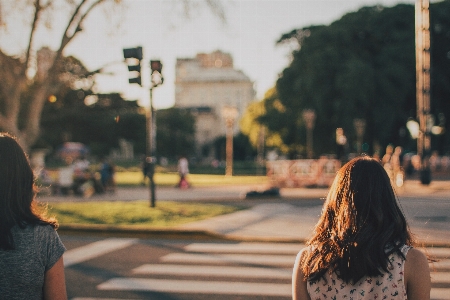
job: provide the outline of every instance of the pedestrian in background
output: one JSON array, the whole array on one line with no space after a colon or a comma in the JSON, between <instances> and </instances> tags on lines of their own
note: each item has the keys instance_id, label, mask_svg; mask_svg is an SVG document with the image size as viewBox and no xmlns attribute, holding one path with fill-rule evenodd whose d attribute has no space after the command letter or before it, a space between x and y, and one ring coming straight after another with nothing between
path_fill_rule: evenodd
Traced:
<instances>
[{"instance_id":1,"label":"pedestrian in background","mask_svg":"<svg viewBox=\"0 0 450 300\"><path fill-rule=\"evenodd\" d=\"M101 182L103 187L103 191L113 193L115 192L115 180L114 178L115 170L113 165L108 159L104 158L102 162L100 172L101 178Z\"/></svg>"},{"instance_id":2,"label":"pedestrian in background","mask_svg":"<svg viewBox=\"0 0 450 300\"><path fill-rule=\"evenodd\" d=\"M141 160L141 168L143 177L142 178L141 185L145 185L146 178L148 177L149 167L150 166L147 160L147 157L144 155Z\"/></svg>"},{"instance_id":3,"label":"pedestrian in background","mask_svg":"<svg viewBox=\"0 0 450 300\"><path fill-rule=\"evenodd\" d=\"M378 160L364 156L352 159L339 170L329 192L313 236L307 243L307 247L298 253L294 267L292 282L293 296L294 300L315 299L391 299L430 300L430 274L427 257L417 249L412 247L413 241L404 216L398 204L388 175Z\"/></svg>"},{"instance_id":4,"label":"pedestrian in background","mask_svg":"<svg viewBox=\"0 0 450 300\"><path fill-rule=\"evenodd\" d=\"M189 173L188 160L186 159L187 158L183 156L178 160L178 164L177 168L180 178L178 185L179 188L187 188L190 186L187 180L187 174Z\"/></svg>"},{"instance_id":5,"label":"pedestrian in background","mask_svg":"<svg viewBox=\"0 0 450 300\"><path fill-rule=\"evenodd\" d=\"M0 281L0 299L23 299L32 300L53 299L51 300L67 299L64 272L63 255L65 248L56 232L57 224L56 219L48 219L39 207L35 198L36 192L33 172L25 153L13 137L5 133L0 133Z\"/></svg>"}]
</instances>

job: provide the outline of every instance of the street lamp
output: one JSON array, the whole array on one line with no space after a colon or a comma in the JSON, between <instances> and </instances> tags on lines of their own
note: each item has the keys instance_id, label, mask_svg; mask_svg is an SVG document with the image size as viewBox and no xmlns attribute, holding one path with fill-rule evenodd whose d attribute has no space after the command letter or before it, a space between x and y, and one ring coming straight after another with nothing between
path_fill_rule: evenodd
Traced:
<instances>
[{"instance_id":1,"label":"street lamp","mask_svg":"<svg viewBox=\"0 0 450 300\"><path fill-rule=\"evenodd\" d=\"M343 128L337 128L336 131L336 135L337 155L337 159L343 162L345 161L345 157L346 153L345 148L347 143L347 139L344 133L344 132Z\"/></svg>"},{"instance_id":2,"label":"street lamp","mask_svg":"<svg viewBox=\"0 0 450 300\"><path fill-rule=\"evenodd\" d=\"M315 125L315 121L316 117L315 110L311 109L306 109L302 111L302 116L306 126L307 132L307 156L309 159L313 158L313 130Z\"/></svg>"},{"instance_id":3,"label":"street lamp","mask_svg":"<svg viewBox=\"0 0 450 300\"><path fill-rule=\"evenodd\" d=\"M409 119L406 124L407 127L410 134L413 139L417 139L419 136L420 127L419 129L419 123L413 119Z\"/></svg>"},{"instance_id":4,"label":"street lamp","mask_svg":"<svg viewBox=\"0 0 450 300\"><path fill-rule=\"evenodd\" d=\"M366 122L364 119L354 119L354 121L353 121L356 134L357 138L357 152L360 153L362 152L362 145L364 133L365 132Z\"/></svg>"},{"instance_id":5,"label":"street lamp","mask_svg":"<svg viewBox=\"0 0 450 300\"><path fill-rule=\"evenodd\" d=\"M222 107L222 115L225 121L226 129L226 165L225 176L232 176L233 170L233 131L234 123L238 115L238 111L236 107L227 105Z\"/></svg>"}]
</instances>

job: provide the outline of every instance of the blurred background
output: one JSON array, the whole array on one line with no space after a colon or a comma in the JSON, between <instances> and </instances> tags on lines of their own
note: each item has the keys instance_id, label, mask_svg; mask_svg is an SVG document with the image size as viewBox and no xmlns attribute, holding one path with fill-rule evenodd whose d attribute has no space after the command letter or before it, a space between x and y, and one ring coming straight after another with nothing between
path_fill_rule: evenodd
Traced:
<instances>
[{"instance_id":1,"label":"blurred background","mask_svg":"<svg viewBox=\"0 0 450 300\"><path fill-rule=\"evenodd\" d=\"M233 175L263 175L277 167L267 163L279 160L315 159L324 158L341 162L363 152L383 158L398 151L406 175L415 176L421 165L413 162L417 153L418 119L416 97L415 2L390 0L314 1L196 1L63 1L17 1L1 0L0 5L0 129L17 135L37 168L55 169L83 159L99 169L103 159L112 162L118 170L141 171L146 157L153 157L158 172L176 172L178 158L187 157L191 173L225 174L231 157ZM430 74L430 108L426 115L426 129L431 142L427 152L430 168L438 175L450 172L450 146L448 117L450 113L450 1L431 1L429 27L431 69ZM328 165L332 174L334 165Z\"/></svg>"}]
</instances>

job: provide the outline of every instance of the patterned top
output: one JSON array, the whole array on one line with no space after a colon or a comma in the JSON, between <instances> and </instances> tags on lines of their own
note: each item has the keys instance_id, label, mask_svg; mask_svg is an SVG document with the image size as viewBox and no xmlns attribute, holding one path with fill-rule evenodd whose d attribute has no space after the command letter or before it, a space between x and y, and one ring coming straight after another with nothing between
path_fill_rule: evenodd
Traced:
<instances>
[{"instance_id":1,"label":"patterned top","mask_svg":"<svg viewBox=\"0 0 450 300\"><path fill-rule=\"evenodd\" d=\"M341 299L350 300L403 300L407 299L406 289L404 282L404 259L396 253L392 253L389 257L388 272L378 277L367 277L363 278L355 284L347 284L338 278L336 274L332 272L327 272L324 276L326 280L322 279L315 282L308 281L307 290L312 300L337 300ZM400 248L405 258L408 250L412 247L404 245Z\"/></svg>"}]
</instances>

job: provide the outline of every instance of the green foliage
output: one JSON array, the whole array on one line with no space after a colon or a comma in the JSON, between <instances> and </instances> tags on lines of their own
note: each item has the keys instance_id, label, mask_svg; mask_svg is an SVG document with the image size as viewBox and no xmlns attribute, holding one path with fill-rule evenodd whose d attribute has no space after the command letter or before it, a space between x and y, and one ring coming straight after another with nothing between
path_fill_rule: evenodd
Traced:
<instances>
[{"instance_id":1,"label":"green foliage","mask_svg":"<svg viewBox=\"0 0 450 300\"><path fill-rule=\"evenodd\" d=\"M356 12L349 13L328 26L314 26L292 31L282 35L278 43L297 40L299 44L299 50L293 51L293 61L283 72L276 85L276 92L264 99L265 113L257 119L271 131L279 133L284 144L288 146L291 155L305 154L306 130L302 115L303 109L315 109L316 119L314 131L314 146L316 154L335 152L335 128L343 127L351 147L356 138L353 120L357 118L365 119L367 124L364 141L369 143L371 152L374 144L398 143L400 128L405 126L407 119L415 116L415 14L413 5L401 4L390 8L379 6L362 8ZM431 5L432 51L432 110L443 108L449 116L450 56L450 0Z\"/></svg>"},{"instance_id":2,"label":"green foliage","mask_svg":"<svg viewBox=\"0 0 450 300\"><path fill-rule=\"evenodd\" d=\"M245 113L240 122L241 133L247 137L249 142L255 150L263 137L264 147L271 148L275 148L279 149L284 153L288 153L288 148L282 141L280 137L282 126L280 123L284 121L282 112L286 111L284 107L278 99L275 87L266 92L265 97L262 101L251 103L247 108ZM264 124L266 124L271 121L271 127L272 131L268 130ZM265 135L261 138L261 134ZM278 133L277 130L281 130Z\"/></svg>"},{"instance_id":3,"label":"green foliage","mask_svg":"<svg viewBox=\"0 0 450 300\"><path fill-rule=\"evenodd\" d=\"M49 205L48 214L56 217L60 224L93 224L116 225L127 225L157 227L166 227L178 225L236 211L241 208L234 206L230 206L215 204L184 203L163 201L158 203L157 207L151 209L147 200L129 201L125 202L119 201L74 202L53 203Z\"/></svg>"},{"instance_id":4,"label":"green foliage","mask_svg":"<svg viewBox=\"0 0 450 300\"><path fill-rule=\"evenodd\" d=\"M194 153L195 147L195 118L188 110L176 108L168 108L170 109L158 110L156 119L157 125L157 150L158 156L163 156L172 159L177 159L177 157L181 155L188 156Z\"/></svg>"},{"instance_id":5,"label":"green foliage","mask_svg":"<svg viewBox=\"0 0 450 300\"><path fill-rule=\"evenodd\" d=\"M137 153L145 153L145 115L141 113L142 109L138 106L136 101L127 101L121 98L120 94L95 95L98 99L96 103L87 106L84 102L85 97L89 96L90 92L81 90L71 90L65 96L60 98L56 97L56 102L46 102L43 112L41 124L42 134L38 145L41 146L51 147L55 149L66 141L80 142L89 146L92 154L98 156L107 156L112 148L118 148L118 142L121 137L133 143Z\"/></svg>"}]
</instances>

